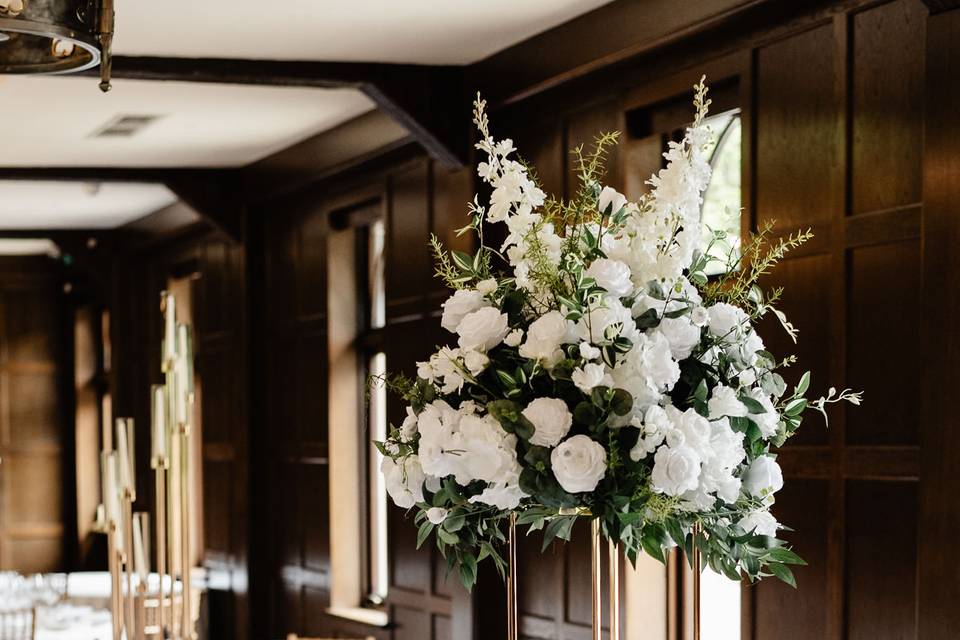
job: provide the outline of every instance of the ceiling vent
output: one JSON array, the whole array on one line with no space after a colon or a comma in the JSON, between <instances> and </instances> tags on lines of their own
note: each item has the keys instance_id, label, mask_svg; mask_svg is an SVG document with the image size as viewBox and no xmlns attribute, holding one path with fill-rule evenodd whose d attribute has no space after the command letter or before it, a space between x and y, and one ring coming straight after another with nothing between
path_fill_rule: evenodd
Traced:
<instances>
[{"instance_id":1,"label":"ceiling vent","mask_svg":"<svg viewBox=\"0 0 960 640\"><path fill-rule=\"evenodd\" d=\"M139 133L146 127L161 117L157 115L119 115L110 120L107 124L94 132L91 137L131 137Z\"/></svg>"}]
</instances>

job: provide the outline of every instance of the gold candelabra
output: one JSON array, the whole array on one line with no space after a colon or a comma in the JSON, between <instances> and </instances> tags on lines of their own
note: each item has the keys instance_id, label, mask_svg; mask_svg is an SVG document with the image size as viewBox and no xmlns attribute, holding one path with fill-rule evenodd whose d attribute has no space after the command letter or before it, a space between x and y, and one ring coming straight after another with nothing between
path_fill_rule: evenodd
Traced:
<instances>
[{"instance_id":1,"label":"gold candelabra","mask_svg":"<svg viewBox=\"0 0 960 640\"><path fill-rule=\"evenodd\" d=\"M130 418L116 419L116 448L110 428L104 429L101 468L103 504L98 510L98 528L108 536L108 562L111 581L111 605L113 640L197 640L198 598L191 580L192 558L191 536L192 448L190 437L194 403L193 364L190 326L176 321L176 301L170 293L162 292L161 311L164 317L162 369L164 383L151 388L151 464L155 483L154 530L149 513L133 511L136 494L134 442L134 421ZM150 559L151 531L156 541L156 581L151 580Z\"/></svg>"}]
</instances>

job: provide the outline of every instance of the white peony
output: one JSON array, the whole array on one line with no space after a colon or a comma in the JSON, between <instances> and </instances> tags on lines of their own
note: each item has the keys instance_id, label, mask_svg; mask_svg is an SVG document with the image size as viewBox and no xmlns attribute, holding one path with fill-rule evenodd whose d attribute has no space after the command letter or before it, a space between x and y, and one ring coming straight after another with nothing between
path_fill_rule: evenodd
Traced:
<instances>
[{"instance_id":1,"label":"white peony","mask_svg":"<svg viewBox=\"0 0 960 640\"><path fill-rule=\"evenodd\" d=\"M682 413L671 405L666 411L677 432L682 433L684 446L691 448L697 455L701 461L706 461L713 457L714 453L711 447L711 426L709 422L697 413L694 409L690 408Z\"/></svg>"},{"instance_id":2,"label":"white peony","mask_svg":"<svg viewBox=\"0 0 960 640\"><path fill-rule=\"evenodd\" d=\"M608 292L612 296L617 298L628 296L634 288L629 267L622 262L605 258L601 258L596 260L585 270L584 275L594 279L598 285Z\"/></svg>"},{"instance_id":3,"label":"white peony","mask_svg":"<svg viewBox=\"0 0 960 640\"><path fill-rule=\"evenodd\" d=\"M385 484L388 493L398 507L407 509L424 500L423 489L425 478L424 472L416 455L404 457L399 464L390 457L384 457L381 462L380 469L384 476Z\"/></svg>"},{"instance_id":4,"label":"white peony","mask_svg":"<svg viewBox=\"0 0 960 640\"><path fill-rule=\"evenodd\" d=\"M544 361L549 367L563 357L560 347L564 342L570 342L571 324L559 311L550 311L531 323L527 331L526 340L519 350L520 355L526 358Z\"/></svg>"},{"instance_id":5,"label":"white peony","mask_svg":"<svg viewBox=\"0 0 960 640\"><path fill-rule=\"evenodd\" d=\"M756 510L743 517L738 523L746 532L753 532L757 535L761 535L775 537L780 526L775 517L766 510Z\"/></svg>"},{"instance_id":6,"label":"white peony","mask_svg":"<svg viewBox=\"0 0 960 640\"><path fill-rule=\"evenodd\" d=\"M496 307L484 307L466 315L457 326L456 331L460 337L458 343L462 349L467 350L486 351L500 344L509 331L508 316L500 312Z\"/></svg>"},{"instance_id":7,"label":"white peony","mask_svg":"<svg viewBox=\"0 0 960 640\"><path fill-rule=\"evenodd\" d=\"M586 363L581 367L574 370L571 375L572 382L582 391L587 395L597 386L613 387L613 379L606 371L604 365L597 363Z\"/></svg>"},{"instance_id":8,"label":"white peony","mask_svg":"<svg viewBox=\"0 0 960 640\"><path fill-rule=\"evenodd\" d=\"M627 198L622 194L609 186L607 186L602 189L598 199L598 208L601 215L612 215L616 213L627 204Z\"/></svg>"},{"instance_id":9,"label":"white peony","mask_svg":"<svg viewBox=\"0 0 960 640\"><path fill-rule=\"evenodd\" d=\"M652 487L654 491L672 496L678 496L698 488L701 459L693 449L684 445L678 446L664 446L658 449L654 457L654 466L651 476Z\"/></svg>"},{"instance_id":10,"label":"white peony","mask_svg":"<svg viewBox=\"0 0 960 640\"><path fill-rule=\"evenodd\" d=\"M517 473L516 436L505 432L497 420L490 416L465 415L460 418L458 438L455 440L458 462L454 469L455 478L458 484L465 485L475 480L494 482L499 480L511 473Z\"/></svg>"},{"instance_id":11,"label":"white peony","mask_svg":"<svg viewBox=\"0 0 960 640\"><path fill-rule=\"evenodd\" d=\"M711 420L726 416L731 417L743 417L747 415L747 407L737 397L736 391L729 387L723 385L719 385L713 389L710 400L708 402L708 409Z\"/></svg>"},{"instance_id":12,"label":"white peony","mask_svg":"<svg viewBox=\"0 0 960 640\"><path fill-rule=\"evenodd\" d=\"M563 489L570 493L590 492L594 490L606 473L606 452L603 446L585 435L576 435L563 442L552 451L551 458L551 464L555 477Z\"/></svg>"},{"instance_id":13,"label":"white peony","mask_svg":"<svg viewBox=\"0 0 960 640\"><path fill-rule=\"evenodd\" d=\"M458 326L465 316L481 308L489 305L480 291L469 289L459 289L442 304L443 310L441 324L443 328L451 332L456 332Z\"/></svg>"},{"instance_id":14,"label":"white peony","mask_svg":"<svg viewBox=\"0 0 960 640\"><path fill-rule=\"evenodd\" d=\"M441 525L448 515L448 510L441 507L432 507L426 511L427 518L433 525Z\"/></svg>"},{"instance_id":15,"label":"white peony","mask_svg":"<svg viewBox=\"0 0 960 640\"><path fill-rule=\"evenodd\" d=\"M773 495L784 486L782 471L778 463L772 458L768 456L761 456L754 460L742 478L744 489L752 496L763 499L768 504L773 503Z\"/></svg>"},{"instance_id":16,"label":"white peony","mask_svg":"<svg viewBox=\"0 0 960 640\"><path fill-rule=\"evenodd\" d=\"M530 439L531 444L544 447L554 447L566 436L572 425L572 416L566 404L563 400L552 398L536 398L528 404L521 414L534 425L534 432Z\"/></svg>"}]
</instances>

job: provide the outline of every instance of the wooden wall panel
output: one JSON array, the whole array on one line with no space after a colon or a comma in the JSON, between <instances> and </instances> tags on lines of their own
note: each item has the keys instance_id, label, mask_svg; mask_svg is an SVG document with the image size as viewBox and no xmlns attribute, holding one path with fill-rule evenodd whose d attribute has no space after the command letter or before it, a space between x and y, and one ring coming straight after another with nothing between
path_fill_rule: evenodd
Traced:
<instances>
[{"instance_id":1,"label":"wooden wall panel","mask_svg":"<svg viewBox=\"0 0 960 640\"><path fill-rule=\"evenodd\" d=\"M848 595L846 637L850 640L873 640L877 638L894 638L907 640L917 638L916 618L917 596L917 517L918 513L917 482L850 481L846 489L848 527L846 545Z\"/></svg>"},{"instance_id":2,"label":"wooden wall panel","mask_svg":"<svg viewBox=\"0 0 960 640\"><path fill-rule=\"evenodd\" d=\"M838 105L834 92L835 63L832 25L827 24L765 46L757 52L756 154L756 214L760 222L775 220L779 229L788 230L809 226L817 227L829 220L838 185L836 172L838 131L837 126Z\"/></svg>"},{"instance_id":3,"label":"wooden wall panel","mask_svg":"<svg viewBox=\"0 0 960 640\"><path fill-rule=\"evenodd\" d=\"M918 202L921 198L921 165L923 120L918 117L923 105L924 36L927 11L920 0L907 0L885 4L856 13L852 19L852 80L851 113L852 139L851 160L852 182L851 186L852 214L876 211Z\"/></svg>"}]
</instances>

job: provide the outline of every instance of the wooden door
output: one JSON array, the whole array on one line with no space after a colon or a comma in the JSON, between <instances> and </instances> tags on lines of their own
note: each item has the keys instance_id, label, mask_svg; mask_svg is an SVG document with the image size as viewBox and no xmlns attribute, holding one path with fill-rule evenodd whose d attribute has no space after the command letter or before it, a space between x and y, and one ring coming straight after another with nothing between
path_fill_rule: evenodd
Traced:
<instances>
[{"instance_id":1,"label":"wooden door","mask_svg":"<svg viewBox=\"0 0 960 640\"><path fill-rule=\"evenodd\" d=\"M57 570L64 565L65 532L63 455L64 425L61 398L61 371L60 292L51 259L37 258L5 258L0 261L0 461L0 569L27 573Z\"/></svg>"}]
</instances>

